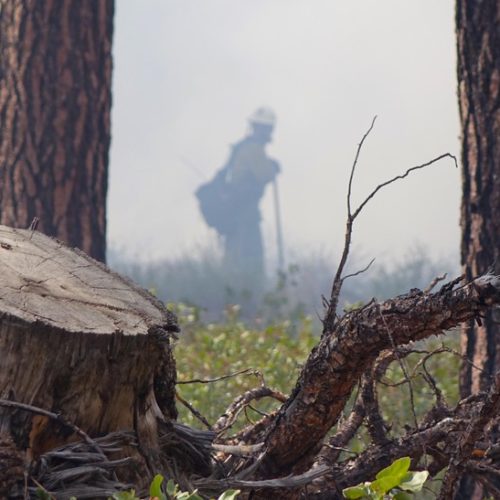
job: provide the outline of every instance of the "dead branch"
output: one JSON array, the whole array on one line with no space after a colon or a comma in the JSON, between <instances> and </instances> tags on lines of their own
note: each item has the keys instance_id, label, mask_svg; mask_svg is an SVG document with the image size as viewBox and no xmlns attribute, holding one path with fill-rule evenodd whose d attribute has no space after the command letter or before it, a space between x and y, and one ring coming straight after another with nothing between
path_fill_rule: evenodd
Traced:
<instances>
[{"instance_id":1,"label":"dead branch","mask_svg":"<svg viewBox=\"0 0 500 500\"><path fill-rule=\"evenodd\" d=\"M404 436L390 440L382 445L373 444L355 458L350 458L340 463L328 462L328 456L324 457L324 463L330 463L332 467L327 475L315 482L315 490L321 492L320 498L329 491L335 491L362 482L373 479L376 472L403 456L411 456L415 465L424 453L431 455L435 460L428 468L433 476L449 465L452 470L447 472L440 494L440 498L448 499L453 497L453 483L457 481L461 472L467 471L483 482L490 492L495 492L498 484L492 482L491 477L499 477L500 471L492 453L490 458L490 450L495 449L498 445L484 441L488 424L497 414L500 406L499 375L496 383L489 393L481 393L462 401L452 410L439 405L434 407L425 418L419 429L412 430ZM489 456L490 460L484 461Z\"/></svg>"},{"instance_id":2,"label":"dead branch","mask_svg":"<svg viewBox=\"0 0 500 500\"><path fill-rule=\"evenodd\" d=\"M334 330L325 335L309 357L302 371L296 387L288 401L284 404L269 430L265 441L267 449L261 469L262 477L274 477L279 473L307 470L325 435L337 421L355 385L361 376L374 362L381 351L398 345L440 334L464 321L477 317L493 305L500 303L500 279L492 275L485 275L458 289L427 295L417 291L347 314L338 321Z\"/></svg>"},{"instance_id":3,"label":"dead branch","mask_svg":"<svg viewBox=\"0 0 500 500\"><path fill-rule=\"evenodd\" d=\"M374 386L375 382L379 382L390 364L398 357L402 358L415 351L410 348L400 347L397 354L392 350L382 352L372 367L362 376L360 388L356 401L349 416L339 427L337 431L324 447L318 457L319 462L333 464L337 461L342 451L346 451L344 448L356 434L365 419L368 431L374 443L384 445L388 440L386 435L388 426L384 422L379 409L377 393Z\"/></svg>"},{"instance_id":4,"label":"dead branch","mask_svg":"<svg viewBox=\"0 0 500 500\"><path fill-rule=\"evenodd\" d=\"M342 274L348 259L352 235L352 227L354 220L351 209L351 204L352 184L355 171L361 151L363 145L373 128L376 120L376 115L372 121L370 126L362 138L357 148L355 158L352 166L349 180L347 198L347 216L344 247L341 258L333 283L327 310L325 317L325 330L333 326L335 319L339 296L342 285Z\"/></svg>"},{"instance_id":5,"label":"dead branch","mask_svg":"<svg viewBox=\"0 0 500 500\"><path fill-rule=\"evenodd\" d=\"M198 419L207 429L212 430L212 426L211 425L202 414L187 401L176 391L175 394L176 399L192 413L194 417Z\"/></svg>"},{"instance_id":6,"label":"dead branch","mask_svg":"<svg viewBox=\"0 0 500 500\"><path fill-rule=\"evenodd\" d=\"M428 286L428 287L424 289L424 293L428 294L429 293L431 292L438 283L446 279L447 275L447 273L444 273L443 275L435 277Z\"/></svg>"},{"instance_id":7,"label":"dead branch","mask_svg":"<svg viewBox=\"0 0 500 500\"><path fill-rule=\"evenodd\" d=\"M261 386L250 390L239 396L235 399L224 413L213 426L213 430L220 435L232 426L240 413L254 400L258 400L267 397L271 397L283 403L287 400L286 396L280 392L269 388L265 386Z\"/></svg>"},{"instance_id":8,"label":"dead branch","mask_svg":"<svg viewBox=\"0 0 500 500\"><path fill-rule=\"evenodd\" d=\"M451 460L447 471L443 481L443 485L441 489L439 499L444 500L453 497L458 480L472 454L476 442L484 432L489 422L499 414L500 408L500 373L497 373L496 377L487 397L484 402L477 417L472 420L467 430L461 437L454 455Z\"/></svg>"},{"instance_id":9,"label":"dead branch","mask_svg":"<svg viewBox=\"0 0 500 500\"><path fill-rule=\"evenodd\" d=\"M457 433L464 430L469 421L458 418L445 417L424 429L420 429L405 436L390 441L383 446L377 445L372 445L356 457L337 464L333 464L329 472L322 481L316 481L316 488L323 493L331 489L334 483L336 488L340 489L369 480L373 480L376 472L391 464L395 459L408 456L418 459L425 451L437 447L439 443L452 443L456 438ZM426 450L422 449L422 443L426 443Z\"/></svg>"},{"instance_id":10,"label":"dead branch","mask_svg":"<svg viewBox=\"0 0 500 500\"><path fill-rule=\"evenodd\" d=\"M344 281L347 277L343 277L344 269L348 259L352 237L353 225L355 220L365 207L376 195L383 188L399 180L406 178L410 173L427 167L445 158L452 158L458 169L458 162L455 156L449 153L443 154L425 163L409 168L402 174L396 176L382 183L375 187L358 207L353 212L351 204L352 186L354 175L358 161L363 145L373 128L377 117L375 116L372 121L370 126L363 136L357 148L354 160L351 169L348 186L347 199L347 215L344 245L341 257L333 282L331 290L330 299L327 303L327 310L323 321L324 327L323 333L333 330L336 319L336 314L340 292Z\"/></svg>"},{"instance_id":11,"label":"dead branch","mask_svg":"<svg viewBox=\"0 0 500 500\"><path fill-rule=\"evenodd\" d=\"M344 281L349 278L358 276L359 275L367 271L375 261L375 258L372 258L368 264L363 268L357 271L344 276L343 278L343 282Z\"/></svg>"},{"instance_id":12,"label":"dead branch","mask_svg":"<svg viewBox=\"0 0 500 500\"><path fill-rule=\"evenodd\" d=\"M356 434L362 424L366 414L365 407L362 401L358 398L348 418L344 421L335 434L322 449L318 457L318 461L321 463L326 462L324 463L332 464L336 462L342 451L345 451L345 447Z\"/></svg>"},{"instance_id":13,"label":"dead branch","mask_svg":"<svg viewBox=\"0 0 500 500\"><path fill-rule=\"evenodd\" d=\"M247 368L242 370L225 375L213 378L205 379L195 378L197 379L183 380L177 380L176 384L178 385L199 383L204 384L213 383L235 377L243 374L254 375L258 377L262 380L262 373L259 371L251 368Z\"/></svg>"}]
</instances>

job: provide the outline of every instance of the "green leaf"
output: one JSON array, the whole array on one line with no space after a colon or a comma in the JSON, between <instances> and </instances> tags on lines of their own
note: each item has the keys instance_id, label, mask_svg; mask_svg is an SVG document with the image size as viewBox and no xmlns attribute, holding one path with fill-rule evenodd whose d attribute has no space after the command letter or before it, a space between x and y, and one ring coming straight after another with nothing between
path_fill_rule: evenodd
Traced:
<instances>
[{"instance_id":1,"label":"green leaf","mask_svg":"<svg viewBox=\"0 0 500 500\"><path fill-rule=\"evenodd\" d=\"M402 457L402 458L395 460L391 465L386 468L381 470L376 476L376 480L384 477L393 476L399 477L402 479L408 471L410 466L411 461L410 457Z\"/></svg>"},{"instance_id":2,"label":"green leaf","mask_svg":"<svg viewBox=\"0 0 500 500\"><path fill-rule=\"evenodd\" d=\"M218 498L218 500L234 500L238 496L241 491L242 490L234 490L230 489L222 493Z\"/></svg>"},{"instance_id":3,"label":"green leaf","mask_svg":"<svg viewBox=\"0 0 500 500\"><path fill-rule=\"evenodd\" d=\"M361 499L369 496L369 489L364 484L360 484L352 487L345 488L342 492L345 498L350 499Z\"/></svg>"},{"instance_id":4,"label":"green leaf","mask_svg":"<svg viewBox=\"0 0 500 500\"><path fill-rule=\"evenodd\" d=\"M421 490L424 484L428 477L429 473L428 471L417 471L415 472L410 472L406 475L404 479L398 486L401 489L407 491L416 492Z\"/></svg>"},{"instance_id":5,"label":"green leaf","mask_svg":"<svg viewBox=\"0 0 500 500\"><path fill-rule=\"evenodd\" d=\"M385 476L378 479L372 482L370 486L373 491L377 494L382 496L400 484L402 478L398 476Z\"/></svg>"},{"instance_id":6,"label":"green leaf","mask_svg":"<svg viewBox=\"0 0 500 500\"><path fill-rule=\"evenodd\" d=\"M166 490L168 495L172 497L177 493L177 486L172 478L167 483Z\"/></svg>"},{"instance_id":7,"label":"green leaf","mask_svg":"<svg viewBox=\"0 0 500 500\"><path fill-rule=\"evenodd\" d=\"M393 500L411 500L411 499L410 495L400 491L399 491L393 495Z\"/></svg>"},{"instance_id":8,"label":"green leaf","mask_svg":"<svg viewBox=\"0 0 500 500\"><path fill-rule=\"evenodd\" d=\"M39 487L36 490L36 495L39 500L51 500L51 497L49 493L45 490Z\"/></svg>"},{"instance_id":9,"label":"green leaf","mask_svg":"<svg viewBox=\"0 0 500 500\"><path fill-rule=\"evenodd\" d=\"M164 498L164 495L161 488L164 479L162 475L160 474L156 474L153 479L151 483L149 492L151 497L156 497L160 499Z\"/></svg>"}]
</instances>

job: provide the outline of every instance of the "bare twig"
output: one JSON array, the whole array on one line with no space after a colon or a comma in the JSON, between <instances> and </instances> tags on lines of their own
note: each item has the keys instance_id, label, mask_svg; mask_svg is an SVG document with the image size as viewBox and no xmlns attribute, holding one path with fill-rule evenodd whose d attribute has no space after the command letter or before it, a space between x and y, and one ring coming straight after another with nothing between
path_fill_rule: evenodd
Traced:
<instances>
[{"instance_id":1,"label":"bare twig","mask_svg":"<svg viewBox=\"0 0 500 500\"><path fill-rule=\"evenodd\" d=\"M351 204L352 184L356 167L363 144L373 128L376 120L376 115L373 119L369 128L364 135L357 148L355 158L351 170L348 187L347 200L347 216L344 246L340 262L336 272L332 286L328 307L324 321L324 329L323 333L332 329L336 318L336 311L342 283L342 274L348 258L352 235L352 227L355 217L352 215Z\"/></svg>"},{"instance_id":2,"label":"bare twig","mask_svg":"<svg viewBox=\"0 0 500 500\"><path fill-rule=\"evenodd\" d=\"M247 408L250 409L262 417L268 417L269 415L269 414L265 412L258 409L258 408L251 404L248 404Z\"/></svg>"},{"instance_id":3,"label":"bare twig","mask_svg":"<svg viewBox=\"0 0 500 500\"><path fill-rule=\"evenodd\" d=\"M372 121L370 126L363 136L357 148L355 158L351 170L348 186L347 203L348 213L348 217L352 218L351 202L352 186L355 171L358 161L361 150L365 141L371 132L375 124L377 118L376 114L372 120Z\"/></svg>"},{"instance_id":4,"label":"bare twig","mask_svg":"<svg viewBox=\"0 0 500 500\"><path fill-rule=\"evenodd\" d=\"M323 335L333 330L336 320L336 311L340 293L345 277L341 277L348 259L352 237L352 233L354 221L371 199L383 188L401 179L405 178L413 171L422 169L435 163L445 158L450 158L454 160L455 166L459 167L456 157L448 153L443 154L425 163L409 168L402 174L394 177L376 186L372 191L356 209L352 212L351 200L353 179L356 168L362 147L366 139L374 127L376 116L375 115L369 128L358 145L349 178L347 198L347 215L344 245L340 261L332 285L331 292L323 322Z\"/></svg>"},{"instance_id":5,"label":"bare twig","mask_svg":"<svg viewBox=\"0 0 500 500\"><path fill-rule=\"evenodd\" d=\"M431 282L424 290L424 294L429 294L432 290L439 282L444 280L447 276L447 273L444 273L443 275L435 277Z\"/></svg>"},{"instance_id":6,"label":"bare twig","mask_svg":"<svg viewBox=\"0 0 500 500\"><path fill-rule=\"evenodd\" d=\"M456 167L458 168L458 162L455 156L449 153L445 153L425 163L407 169L405 173L396 176L382 183L375 188L359 206L356 210L353 215L353 220L357 217L369 201L383 188L393 183L398 180L406 178L411 172L422 169L431 165L445 158L449 158L453 159Z\"/></svg>"},{"instance_id":7,"label":"bare twig","mask_svg":"<svg viewBox=\"0 0 500 500\"><path fill-rule=\"evenodd\" d=\"M287 397L282 393L264 386L252 389L237 397L213 426L213 430L220 435L232 426L240 412L246 409L246 408L253 400L257 400L266 397L271 397L283 403L287 400Z\"/></svg>"},{"instance_id":8,"label":"bare twig","mask_svg":"<svg viewBox=\"0 0 500 500\"><path fill-rule=\"evenodd\" d=\"M245 405L242 409L243 412L247 423L252 426L255 425L255 421L250 417L248 413L248 409L250 405L248 404L249 405Z\"/></svg>"},{"instance_id":9,"label":"bare twig","mask_svg":"<svg viewBox=\"0 0 500 500\"><path fill-rule=\"evenodd\" d=\"M413 368L409 378L413 379L417 376L417 372L420 367L432 357L444 353L448 353L460 358L463 362L468 364L475 369L481 372L485 372L485 369L475 364L465 355L443 344L441 346L431 351L419 349L407 349L403 351L401 347L397 349L399 354L403 353L403 356L407 356L411 354L421 354L426 355L418 361ZM389 382L386 380L381 380L382 373L377 378L378 382L383 385L389 387L397 387L408 383L408 379L404 378L395 382ZM391 359L387 359L389 365L391 363L397 358L391 356Z\"/></svg>"},{"instance_id":10,"label":"bare twig","mask_svg":"<svg viewBox=\"0 0 500 500\"><path fill-rule=\"evenodd\" d=\"M355 435L359 428L363 422L365 415L365 407L359 396L349 416L339 427L334 435L323 448L319 457L319 461L331 465L337 461L342 451L346 451L345 447Z\"/></svg>"},{"instance_id":11,"label":"bare twig","mask_svg":"<svg viewBox=\"0 0 500 500\"><path fill-rule=\"evenodd\" d=\"M372 259L364 268L353 273L347 275L342 278L342 281L344 281L349 278L357 276L367 271L375 261L375 258L372 258Z\"/></svg>"},{"instance_id":12,"label":"bare twig","mask_svg":"<svg viewBox=\"0 0 500 500\"><path fill-rule=\"evenodd\" d=\"M91 446L107 461L108 459L100 447L85 431L66 419L63 415L54 413L38 407L10 400L0 399L0 406L8 407L33 413L45 416L59 423L63 426L71 429L78 435L88 444Z\"/></svg>"},{"instance_id":13,"label":"bare twig","mask_svg":"<svg viewBox=\"0 0 500 500\"><path fill-rule=\"evenodd\" d=\"M338 451L351 454L358 457L359 453L344 447L342 447L334 446L328 443L327 442L324 446L335 451Z\"/></svg>"},{"instance_id":14,"label":"bare twig","mask_svg":"<svg viewBox=\"0 0 500 500\"><path fill-rule=\"evenodd\" d=\"M199 378L187 380L181 380L176 382L177 385L187 384L200 383L204 384L217 382L223 380L235 377L243 374L254 375L258 377L262 380L262 373L258 370L253 369L251 368L247 368L242 370L225 375L218 377L207 379L199 379Z\"/></svg>"},{"instance_id":15,"label":"bare twig","mask_svg":"<svg viewBox=\"0 0 500 500\"><path fill-rule=\"evenodd\" d=\"M258 443L254 445L230 445L212 444L213 449L224 453L239 456L245 456L252 455L256 453L261 451L264 446L264 443Z\"/></svg>"},{"instance_id":16,"label":"bare twig","mask_svg":"<svg viewBox=\"0 0 500 500\"><path fill-rule=\"evenodd\" d=\"M210 430L212 430L212 426L210 424L203 415L190 404L190 403L180 396L180 394L176 390L175 395L177 400L182 404L200 421Z\"/></svg>"},{"instance_id":17,"label":"bare twig","mask_svg":"<svg viewBox=\"0 0 500 500\"><path fill-rule=\"evenodd\" d=\"M405 362L405 360L399 356L398 349L385 318L379 307L378 311L386 330L390 340L397 361L403 373L404 377L407 381L409 390L410 400L410 406L414 422L415 429L419 428L418 427L418 422L415 407L415 402L413 386L411 382ZM425 448L425 443L426 442L422 441L422 448L424 451L423 455L424 457L424 461L426 461Z\"/></svg>"}]
</instances>

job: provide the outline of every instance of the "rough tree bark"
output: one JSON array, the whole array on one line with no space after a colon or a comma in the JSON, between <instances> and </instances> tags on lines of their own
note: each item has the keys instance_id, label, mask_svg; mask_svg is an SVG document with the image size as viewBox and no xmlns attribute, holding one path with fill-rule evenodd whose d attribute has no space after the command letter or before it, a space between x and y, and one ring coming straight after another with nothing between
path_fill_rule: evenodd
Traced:
<instances>
[{"instance_id":1,"label":"rough tree bark","mask_svg":"<svg viewBox=\"0 0 500 500\"><path fill-rule=\"evenodd\" d=\"M495 0L490 0L483 2L459 0L457 4L456 19L458 63L458 89L462 136L463 190L462 211L462 241L461 254L467 280L484 273L494 266L494 272L500 272L500 59L500 4ZM489 386L493 374L500 366L500 330L496 323L500 318L499 314L491 313L486 316L481 326L470 323L464 326L462 333L463 352L483 371L475 369L469 364L463 364L461 376L462 396L484 390Z\"/></svg>"},{"instance_id":2,"label":"rough tree bark","mask_svg":"<svg viewBox=\"0 0 500 500\"><path fill-rule=\"evenodd\" d=\"M500 3L496 0L476 1L456 0L456 18L458 69L458 91L462 136L463 192L461 221L462 227L462 237L461 256L467 280L486 272L493 266L494 272L500 273L500 61ZM464 363L461 370L460 379L462 397L488 388L495 373L500 367L500 313L493 309L484 318L480 326L471 321L463 325L461 338L462 352L475 364ZM482 498L481 486L475 486L464 481L461 490L462 498Z\"/></svg>"},{"instance_id":3,"label":"rough tree bark","mask_svg":"<svg viewBox=\"0 0 500 500\"><path fill-rule=\"evenodd\" d=\"M441 333L464 321L478 317L487 302L499 300L493 287L488 291L476 282L476 286L465 287L452 293L448 290L430 296L418 290L405 296L386 301L381 304L374 303L357 312L345 315L338 323L334 331L327 333L309 357L292 395L281 409L275 423L266 435L266 453L261 468L264 476L285 475L294 472L300 472L310 467L326 434L337 422L354 386L383 350ZM500 280L496 280L496 286L500 286Z\"/></svg>"},{"instance_id":4,"label":"rough tree bark","mask_svg":"<svg viewBox=\"0 0 500 500\"><path fill-rule=\"evenodd\" d=\"M2 278L2 291L0 299L0 399L33 405L61 415L93 437L120 431L136 431L138 451L128 450L145 468L154 472L160 447L159 426L166 425L176 418L175 397L176 370L170 343L172 332L178 331L175 318L162 304L142 289L113 273L81 252L67 248L57 241L37 232L0 226L0 274ZM72 429L49 417L0 404L0 435L11 439L32 461L53 448L80 439Z\"/></svg>"},{"instance_id":5,"label":"rough tree bark","mask_svg":"<svg viewBox=\"0 0 500 500\"><path fill-rule=\"evenodd\" d=\"M47 234L55 236L72 246L80 248L99 261L105 261L106 205L108 154L110 138L111 76L111 48L114 4L113 0L0 0L0 142L0 223L16 227L27 228L35 216L40 219L39 228Z\"/></svg>"}]
</instances>

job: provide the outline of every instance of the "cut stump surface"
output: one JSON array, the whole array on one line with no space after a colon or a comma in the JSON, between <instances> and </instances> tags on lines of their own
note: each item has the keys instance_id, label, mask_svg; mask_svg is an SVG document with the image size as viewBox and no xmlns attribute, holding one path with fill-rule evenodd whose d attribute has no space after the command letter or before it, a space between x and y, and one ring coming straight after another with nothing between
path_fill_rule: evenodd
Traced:
<instances>
[{"instance_id":1,"label":"cut stump surface","mask_svg":"<svg viewBox=\"0 0 500 500\"><path fill-rule=\"evenodd\" d=\"M156 427L158 422L175 418L175 384L176 374L170 339L171 333L178 330L175 316L147 292L84 254L38 232L0 226L0 397L40 407L62 415L93 437L121 430L135 430L145 455L150 455L158 448ZM76 438L73 432L46 417L0 406L0 433L9 433L18 446L34 456Z\"/></svg>"}]
</instances>

